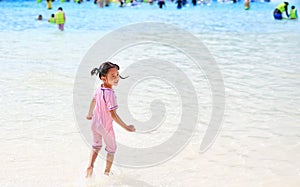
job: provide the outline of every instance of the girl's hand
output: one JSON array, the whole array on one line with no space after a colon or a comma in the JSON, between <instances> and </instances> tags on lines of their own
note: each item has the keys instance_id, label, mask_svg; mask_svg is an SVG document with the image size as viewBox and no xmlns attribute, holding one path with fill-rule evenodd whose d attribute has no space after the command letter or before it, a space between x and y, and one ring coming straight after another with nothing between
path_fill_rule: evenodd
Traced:
<instances>
[{"instance_id":1,"label":"girl's hand","mask_svg":"<svg viewBox=\"0 0 300 187\"><path fill-rule=\"evenodd\" d=\"M135 128L133 125L129 125L128 127L127 125L127 130L130 132L135 132L136 129Z\"/></svg>"},{"instance_id":2,"label":"girl's hand","mask_svg":"<svg viewBox=\"0 0 300 187\"><path fill-rule=\"evenodd\" d=\"M87 120L91 120L93 115L88 114L86 117Z\"/></svg>"}]
</instances>

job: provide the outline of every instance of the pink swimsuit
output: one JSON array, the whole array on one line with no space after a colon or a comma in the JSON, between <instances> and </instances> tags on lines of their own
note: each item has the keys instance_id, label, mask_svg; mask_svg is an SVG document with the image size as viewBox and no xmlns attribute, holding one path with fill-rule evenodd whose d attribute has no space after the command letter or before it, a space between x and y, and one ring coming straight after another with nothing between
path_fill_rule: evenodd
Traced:
<instances>
[{"instance_id":1,"label":"pink swimsuit","mask_svg":"<svg viewBox=\"0 0 300 187\"><path fill-rule=\"evenodd\" d=\"M96 102L94 113L92 121L92 125L91 127L93 135L93 143L92 147L95 149L100 149L102 146L102 136L106 146L105 150L109 153L113 154L116 150L116 145L115 136L112 124L113 120L110 114L110 111L118 108L116 97L113 89L107 88L103 88L101 85L101 87L97 89L94 98Z\"/></svg>"}]
</instances>

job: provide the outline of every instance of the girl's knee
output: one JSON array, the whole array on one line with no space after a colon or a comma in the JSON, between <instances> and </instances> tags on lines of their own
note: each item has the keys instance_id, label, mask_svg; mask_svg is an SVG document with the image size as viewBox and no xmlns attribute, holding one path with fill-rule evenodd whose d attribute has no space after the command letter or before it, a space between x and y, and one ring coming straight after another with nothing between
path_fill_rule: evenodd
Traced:
<instances>
[{"instance_id":1,"label":"girl's knee","mask_svg":"<svg viewBox=\"0 0 300 187\"><path fill-rule=\"evenodd\" d=\"M112 147L106 147L105 150L106 150L108 154L114 155L116 151L116 146Z\"/></svg>"},{"instance_id":2,"label":"girl's knee","mask_svg":"<svg viewBox=\"0 0 300 187\"><path fill-rule=\"evenodd\" d=\"M101 148L93 148L93 150L92 151L96 153L97 154L98 154Z\"/></svg>"}]
</instances>

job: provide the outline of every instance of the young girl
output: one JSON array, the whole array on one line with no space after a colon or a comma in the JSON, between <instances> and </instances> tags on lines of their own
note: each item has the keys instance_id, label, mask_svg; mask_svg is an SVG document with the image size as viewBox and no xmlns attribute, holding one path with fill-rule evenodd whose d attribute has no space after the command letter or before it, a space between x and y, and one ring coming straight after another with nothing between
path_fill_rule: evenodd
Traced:
<instances>
[{"instance_id":1,"label":"young girl","mask_svg":"<svg viewBox=\"0 0 300 187\"><path fill-rule=\"evenodd\" d=\"M91 102L89 111L87 117L88 120L92 120L92 125L91 127L93 135L93 143L90 158L90 162L87 171L86 177L90 177L92 175L94 163L102 146L102 137L106 145L107 156L106 167L104 173L105 175L109 175L111 167L113 162L114 156L116 149L116 144L114 132L112 124L113 120L126 130L130 132L134 132L135 130L134 126L130 125L126 125L121 119L116 112L116 110L118 107L115 94L112 88L113 86L117 86L120 78L125 79L118 74L119 66L110 62L104 62L99 68L95 68L91 71L91 75L99 74L99 78L103 81L103 84L97 89Z\"/></svg>"},{"instance_id":2,"label":"young girl","mask_svg":"<svg viewBox=\"0 0 300 187\"><path fill-rule=\"evenodd\" d=\"M294 20L298 18L297 12L297 8L296 10L295 6L291 6L290 15L290 19L294 19Z\"/></svg>"},{"instance_id":3,"label":"young girl","mask_svg":"<svg viewBox=\"0 0 300 187\"><path fill-rule=\"evenodd\" d=\"M55 14L55 21L57 25L58 23L58 26L59 30L64 31L64 25L66 21L66 17L64 12L63 11L62 7L59 7L57 12Z\"/></svg>"}]
</instances>

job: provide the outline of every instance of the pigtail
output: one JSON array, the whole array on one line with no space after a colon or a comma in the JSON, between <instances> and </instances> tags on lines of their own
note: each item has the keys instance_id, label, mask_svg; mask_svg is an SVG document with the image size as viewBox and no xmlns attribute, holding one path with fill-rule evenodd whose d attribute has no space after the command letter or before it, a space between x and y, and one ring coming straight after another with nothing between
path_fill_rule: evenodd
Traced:
<instances>
[{"instance_id":1,"label":"pigtail","mask_svg":"<svg viewBox=\"0 0 300 187\"><path fill-rule=\"evenodd\" d=\"M91 76L92 76L96 74L96 75L100 74L100 70L98 68L94 68L91 72Z\"/></svg>"},{"instance_id":2,"label":"pigtail","mask_svg":"<svg viewBox=\"0 0 300 187\"><path fill-rule=\"evenodd\" d=\"M123 77L120 75L118 76L122 79L126 79L130 76Z\"/></svg>"}]
</instances>

